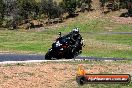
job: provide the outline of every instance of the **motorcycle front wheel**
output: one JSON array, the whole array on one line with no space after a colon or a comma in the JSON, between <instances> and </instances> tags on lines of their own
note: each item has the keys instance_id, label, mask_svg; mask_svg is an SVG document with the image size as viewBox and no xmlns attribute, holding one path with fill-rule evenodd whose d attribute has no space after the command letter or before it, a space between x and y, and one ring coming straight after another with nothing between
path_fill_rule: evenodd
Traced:
<instances>
[{"instance_id":1,"label":"motorcycle front wheel","mask_svg":"<svg viewBox=\"0 0 132 88\"><path fill-rule=\"evenodd\" d=\"M49 51L45 54L45 60L52 60L52 53L53 52Z\"/></svg>"}]
</instances>

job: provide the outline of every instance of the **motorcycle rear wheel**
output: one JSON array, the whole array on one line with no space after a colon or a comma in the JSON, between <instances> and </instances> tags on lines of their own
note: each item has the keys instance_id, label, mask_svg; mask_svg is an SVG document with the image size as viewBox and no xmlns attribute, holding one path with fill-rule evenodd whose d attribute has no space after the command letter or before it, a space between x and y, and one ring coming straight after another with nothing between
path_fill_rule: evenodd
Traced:
<instances>
[{"instance_id":1,"label":"motorcycle rear wheel","mask_svg":"<svg viewBox=\"0 0 132 88\"><path fill-rule=\"evenodd\" d=\"M70 59L74 58L74 55L73 50L69 49L68 53L66 55L65 59Z\"/></svg>"}]
</instances>

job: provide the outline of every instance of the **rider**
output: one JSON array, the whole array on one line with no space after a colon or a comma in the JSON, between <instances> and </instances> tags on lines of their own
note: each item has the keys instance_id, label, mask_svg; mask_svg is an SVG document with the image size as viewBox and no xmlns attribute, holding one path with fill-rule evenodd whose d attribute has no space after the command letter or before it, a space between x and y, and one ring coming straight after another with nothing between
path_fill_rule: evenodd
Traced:
<instances>
[{"instance_id":1,"label":"rider","mask_svg":"<svg viewBox=\"0 0 132 88\"><path fill-rule=\"evenodd\" d=\"M82 38L79 32L79 28L75 28L74 30L73 28L73 31L69 33L70 41L71 41L71 45L73 48L72 47L73 51L76 49L78 49L79 51L79 45L81 44L81 40ZM76 48L77 46L78 48Z\"/></svg>"},{"instance_id":2,"label":"rider","mask_svg":"<svg viewBox=\"0 0 132 88\"><path fill-rule=\"evenodd\" d=\"M81 42L81 38L82 38L79 32L79 28L77 28L73 29L73 31L71 33L71 37L70 35L72 42L74 42L75 44Z\"/></svg>"}]
</instances>

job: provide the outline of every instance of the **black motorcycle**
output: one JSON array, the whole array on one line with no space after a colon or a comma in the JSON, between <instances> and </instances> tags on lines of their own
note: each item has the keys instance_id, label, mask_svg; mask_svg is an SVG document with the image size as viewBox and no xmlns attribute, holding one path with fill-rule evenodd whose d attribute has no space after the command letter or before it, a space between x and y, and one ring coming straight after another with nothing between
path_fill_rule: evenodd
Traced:
<instances>
[{"instance_id":1,"label":"black motorcycle","mask_svg":"<svg viewBox=\"0 0 132 88\"><path fill-rule=\"evenodd\" d=\"M52 45L52 49L51 47L47 53L46 52L45 59L48 60L52 60L56 58L57 59L65 58L66 59L71 59L82 53L82 48L83 46L82 37L81 40L76 40L76 43L73 43L73 41L71 41L71 39L68 33L68 35L65 35L61 37L61 32L60 35L59 33L60 37L56 39L56 40Z\"/></svg>"}]
</instances>

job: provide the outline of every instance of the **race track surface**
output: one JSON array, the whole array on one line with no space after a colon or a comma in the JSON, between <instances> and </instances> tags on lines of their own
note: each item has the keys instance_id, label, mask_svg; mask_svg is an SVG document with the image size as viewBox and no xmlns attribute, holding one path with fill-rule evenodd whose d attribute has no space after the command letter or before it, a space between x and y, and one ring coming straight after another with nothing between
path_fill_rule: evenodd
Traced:
<instances>
[{"instance_id":1,"label":"race track surface","mask_svg":"<svg viewBox=\"0 0 132 88\"><path fill-rule=\"evenodd\" d=\"M44 55L28 55L28 54L0 54L0 62L4 62L4 61L29 61L29 60L45 60L44 58L46 57ZM73 59L81 59L81 60L130 60L130 59L124 59L124 58L97 58L97 57L84 57L84 56L79 56ZM60 60L61 60L61 59ZM131 59L132 60L132 59Z\"/></svg>"}]
</instances>

